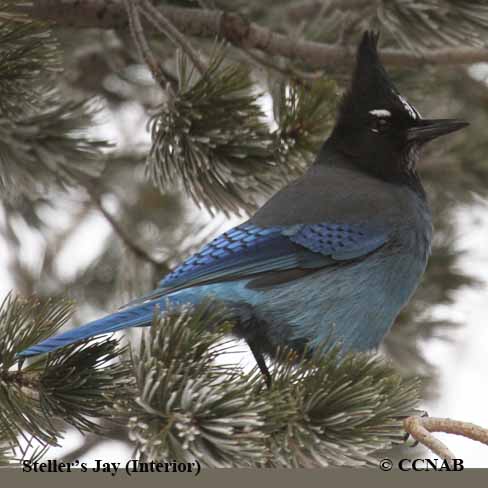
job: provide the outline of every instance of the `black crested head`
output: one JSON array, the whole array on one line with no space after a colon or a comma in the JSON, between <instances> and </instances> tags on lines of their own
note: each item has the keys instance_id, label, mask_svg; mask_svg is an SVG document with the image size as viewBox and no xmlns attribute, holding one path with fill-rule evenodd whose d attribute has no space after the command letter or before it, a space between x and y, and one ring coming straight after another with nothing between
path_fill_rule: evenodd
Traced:
<instances>
[{"instance_id":1,"label":"black crested head","mask_svg":"<svg viewBox=\"0 0 488 488\"><path fill-rule=\"evenodd\" d=\"M363 36L357 51L356 64L350 88L342 100L339 117L345 121L349 119L361 120L364 116L364 110L385 110L392 109L405 118L420 118L418 111L401 97L385 70L377 50L379 34L367 31Z\"/></svg>"},{"instance_id":2,"label":"black crested head","mask_svg":"<svg viewBox=\"0 0 488 488\"><path fill-rule=\"evenodd\" d=\"M402 97L390 79L380 59L377 49L379 34L367 31L363 36L358 48L355 69L350 87L342 99L339 109L336 125L327 143L345 155L359 169L389 182L408 184L421 192L423 191L417 176L415 169L420 147L425 143L441 135L449 133L468 125L464 122L450 119L430 120L423 119L418 111Z\"/></svg>"}]
</instances>

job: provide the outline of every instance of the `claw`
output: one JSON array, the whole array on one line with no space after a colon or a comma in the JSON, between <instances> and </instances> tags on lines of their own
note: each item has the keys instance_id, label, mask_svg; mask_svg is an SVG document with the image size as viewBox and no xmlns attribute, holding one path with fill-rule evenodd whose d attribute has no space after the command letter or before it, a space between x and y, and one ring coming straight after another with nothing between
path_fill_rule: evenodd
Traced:
<instances>
[{"instance_id":1,"label":"claw","mask_svg":"<svg viewBox=\"0 0 488 488\"><path fill-rule=\"evenodd\" d=\"M270 373L268 369L260 348L256 343L252 341L248 341L248 344L253 355L260 370L262 375L263 375L266 386L270 391L272 383L272 378Z\"/></svg>"}]
</instances>

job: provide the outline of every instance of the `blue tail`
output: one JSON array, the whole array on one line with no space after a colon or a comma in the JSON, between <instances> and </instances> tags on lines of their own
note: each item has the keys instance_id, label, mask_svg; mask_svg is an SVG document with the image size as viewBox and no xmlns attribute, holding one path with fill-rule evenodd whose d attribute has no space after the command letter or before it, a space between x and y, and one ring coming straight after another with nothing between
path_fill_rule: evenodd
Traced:
<instances>
[{"instance_id":1,"label":"blue tail","mask_svg":"<svg viewBox=\"0 0 488 488\"><path fill-rule=\"evenodd\" d=\"M155 305L159 307L162 311L165 307L165 299L160 299L132 307L91 322L79 327L49 338L19 353L18 357L27 357L54 351L60 348L91 337L103 334L110 333L126 328L150 325L153 317Z\"/></svg>"}]
</instances>

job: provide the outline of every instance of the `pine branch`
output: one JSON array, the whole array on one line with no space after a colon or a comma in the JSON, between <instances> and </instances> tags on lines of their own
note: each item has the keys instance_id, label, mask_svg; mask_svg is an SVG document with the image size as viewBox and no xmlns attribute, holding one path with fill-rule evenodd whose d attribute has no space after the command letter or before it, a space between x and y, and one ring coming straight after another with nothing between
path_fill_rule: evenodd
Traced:
<instances>
[{"instance_id":1,"label":"pine branch","mask_svg":"<svg viewBox=\"0 0 488 488\"><path fill-rule=\"evenodd\" d=\"M91 123L95 108L92 101L74 102L70 101L59 104L56 92L50 92L49 96L44 98L44 104L51 100L51 107L30 115L14 119L0 119L0 186L3 199L15 200L21 195L31 199L44 195L49 186L63 187L78 185L86 178L99 175L102 168L102 155L101 150L109 145L104 141L94 139L86 135L84 130Z\"/></svg>"},{"instance_id":2,"label":"pine branch","mask_svg":"<svg viewBox=\"0 0 488 488\"><path fill-rule=\"evenodd\" d=\"M57 186L62 188L79 184L79 179L100 174L102 160L101 149L107 147L106 142L93 139L86 134L87 127L91 125L96 110L93 101L61 101L56 78L61 68L61 54L59 44L45 25L33 20L16 23L14 15L9 22L0 23L0 187L2 200L35 199L46 193L48 187ZM0 13L9 6L0 2Z\"/></svg>"},{"instance_id":3,"label":"pine branch","mask_svg":"<svg viewBox=\"0 0 488 488\"><path fill-rule=\"evenodd\" d=\"M51 90L50 75L61 72L61 59L59 45L52 33L39 23L28 19L20 24L10 20L0 24L0 117L4 117L17 119L23 116L29 116L37 110L45 109L45 92ZM4 4L0 1L0 13Z\"/></svg>"},{"instance_id":4,"label":"pine branch","mask_svg":"<svg viewBox=\"0 0 488 488\"><path fill-rule=\"evenodd\" d=\"M155 186L164 191L180 182L197 205L204 205L212 212L217 209L238 214L242 209L249 211L255 208L257 195L268 194L283 181L283 176L274 174L270 169L275 168L272 138L251 79L247 67L235 64L225 66L223 49L217 48L204 75L199 75L182 53L177 52L178 89L152 117L151 122L152 147L147 162L147 171Z\"/></svg>"},{"instance_id":5,"label":"pine branch","mask_svg":"<svg viewBox=\"0 0 488 488\"><path fill-rule=\"evenodd\" d=\"M95 419L113 419L112 408L114 402L132 392L133 382L128 363L123 360L125 349L120 347L117 340L110 338L106 338L99 342L83 342L66 347L61 350L42 358L24 369L25 372L31 375L39 374L39 400L43 415L47 418L58 418L76 428L80 431L101 434L105 431L103 424L98 423Z\"/></svg>"},{"instance_id":6,"label":"pine branch","mask_svg":"<svg viewBox=\"0 0 488 488\"><path fill-rule=\"evenodd\" d=\"M69 320L73 309L73 303L65 299L42 299L38 297L18 297L9 293L0 306L0 362L2 370L7 371L17 362L14 354L52 335Z\"/></svg>"},{"instance_id":7,"label":"pine branch","mask_svg":"<svg viewBox=\"0 0 488 488\"><path fill-rule=\"evenodd\" d=\"M436 432L441 432L463 436L482 443L488 446L488 430L477 425L471 423L444 418L421 417L413 416L404 420L404 429L416 440L427 447L432 451L443 459L452 463L456 456L440 441L430 434Z\"/></svg>"},{"instance_id":8,"label":"pine branch","mask_svg":"<svg viewBox=\"0 0 488 488\"><path fill-rule=\"evenodd\" d=\"M133 367L137 382L136 398L121 399L117 404L119 415L128 417L130 436L144 457L154 460L172 458L187 460L197 457L202 465L213 467L242 467L246 466L305 467L334 465L357 466L375 463L374 452L402 440L402 416L413 414L417 400L417 381L400 379L388 365L368 355L363 354L349 355L341 360L336 349L326 352L325 348L311 358L306 359L286 351L279 355L271 390L263 389L261 375L255 371L245 375L239 367L215 364L215 358L226 353L225 335L230 325L226 311L215 303L210 302L203 306L175 308L155 317L149 333L142 339L139 351L133 353Z\"/></svg>"},{"instance_id":9,"label":"pine branch","mask_svg":"<svg viewBox=\"0 0 488 488\"><path fill-rule=\"evenodd\" d=\"M360 465L371 463L376 449L385 447L401 438L401 416L411 412L417 397L415 382L399 380L392 370L363 355L338 365L332 353L313 365L288 364L275 370L273 391L263 391L259 377L228 369L223 371L211 364L215 356L214 342L224 335L186 332L186 327L213 327L212 321L187 311L155 320L156 331L133 358L132 371L124 374L124 381L137 377L137 395L126 389L118 370L95 371L83 363L96 364L102 352L115 361L113 354L102 347L85 352L83 348L63 351L64 359L51 358L45 371L52 389L44 400L45 410L39 409L39 371L2 369L0 381L0 418L17 419L17 413L26 412L27 420L15 429L36 435L53 443L59 438L60 424L46 425L45 415L64 417L84 431L97 429L85 417L107 418L105 397L117 402L122 418L129 419L132 437L144 455L166 458L169 452L179 457L183 453L203 454L208 465L261 465L263 455L268 465L303 466L335 464ZM225 63L207 81L188 59L199 55L193 51L178 55L179 69L185 71L165 107L159 107L153 121L153 153L146 166L160 189L178 181L200 203L233 211L254 204L249 193L273 191L281 181L271 182L265 168L282 164L285 172L305 162L313 153L318 140L327 132L335 98L334 84L327 82L303 86L284 83L275 100L277 130L260 132L256 119L254 85ZM241 15L210 10L207 2L199 2L203 9L175 8L158 1L158 12L183 35L204 39L220 37L253 56L255 61L277 71L290 59L324 68L327 64L343 66L351 62L355 51L350 47L298 40L247 21ZM127 16L120 2L85 0L80 2L53 0L23 2L22 11L68 25L128 29ZM458 48L428 50L423 54L413 53L406 50L384 50L387 63L414 66L488 60L488 49ZM140 219L128 219L124 209L115 218L100 205L100 209L130 250L153 265L159 265L123 230ZM409 6L432 5L436 2L390 2L387 7L400 6L396 15L381 20L403 31L403 20L416 13ZM466 277L451 272L449 283L443 279L442 290L448 292L466 282ZM110 260L101 261L110 280L120 258L118 245ZM48 145L42 161L57 160L57 148L65 146L59 139ZM58 171L57 163L54 167L63 183L83 178L83 174ZM449 39L466 26L462 21L437 34ZM27 131L9 137L25 146L24 134L37 134L38 126L29 125ZM138 27L143 37L160 31L149 21ZM441 267L452 269L458 255L448 258L437 253ZM91 158L88 153L74 156L71 172ZM327 4L342 6L367 3L363 0L333 0ZM5 174L15 176L26 160L21 156ZM245 129L240 132L242 146L232 143L236 125ZM43 164L33 179L40 179L53 168ZM8 16L9 23L27 24L28 17ZM470 153L479 165L485 164L484 151ZM15 178L10 186L15 190L24 190L24 180ZM123 401L117 400L112 385L127 394ZM433 293L436 303L446 300L437 287ZM296 79L296 70L292 66L281 73ZM326 28L323 39L335 38L336 31ZM240 163L250 155L257 160L249 167ZM410 339L399 344L404 353L414 341ZM418 309L425 310L429 301L422 296ZM61 381L69 365L69 385ZM141 214L147 217L148 207L141 201ZM100 287L102 297L106 296L107 280ZM160 79L171 79L161 66ZM171 152L174 148L183 149L185 157ZM420 21L413 26L421 31L426 26ZM469 43L482 28L469 33ZM28 175L37 171L34 165L24 171ZM80 412L69 403L72 394ZM283 56L276 64L271 61L273 55ZM11 438L0 428L0 439ZM256 140L266 143L266 148L255 146ZM244 86L244 93L228 88ZM165 160L165 150L170 156L171 167ZM73 124L70 137L80 125ZM35 153L43 155L41 143ZM57 133L57 126L44 134ZM362 19L368 26L373 17ZM146 41L145 60L150 49ZM20 71L29 75L28 67ZM0 103L10 103L6 97Z\"/></svg>"},{"instance_id":10,"label":"pine branch","mask_svg":"<svg viewBox=\"0 0 488 488\"><path fill-rule=\"evenodd\" d=\"M65 300L46 300L42 301L35 297L25 298L14 297L10 295L4 300L0 310L0 430L6 437L10 445L16 445L17 437L25 431L42 442L55 445L60 432L53 424L49 417L45 418L41 411L39 403L39 376L28 372L15 371L11 369L16 361L15 354L23 349L44 339L55 333L70 317L73 305Z\"/></svg>"},{"instance_id":11,"label":"pine branch","mask_svg":"<svg viewBox=\"0 0 488 488\"><path fill-rule=\"evenodd\" d=\"M54 334L70 317L72 310L71 301L50 299L42 301L35 297L21 298L8 296L0 308L0 424L1 440L6 441L10 447L18 445L18 436L32 437L43 445L56 445L63 432L63 424L67 422L81 431L101 433L104 429L94 420L112 417L109 408L120 395L127 396L132 387L130 372L121 357L124 352L115 340L109 339L103 342L75 344L26 364L22 359L15 369L16 353Z\"/></svg>"},{"instance_id":12,"label":"pine branch","mask_svg":"<svg viewBox=\"0 0 488 488\"><path fill-rule=\"evenodd\" d=\"M403 442L401 431L403 411L415 411L419 384L415 379L401 379L389 364L369 354L349 354L341 358L338 348L325 344L313 356L306 359L284 350L273 373L273 387L266 401L272 405L267 414L265 428L270 434L268 441L268 463L276 467L362 466L375 464L375 452Z\"/></svg>"},{"instance_id":13,"label":"pine branch","mask_svg":"<svg viewBox=\"0 0 488 488\"><path fill-rule=\"evenodd\" d=\"M162 6L159 10L181 33L197 37L223 39L235 46L259 50L269 55L279 56L305 63L311 67L319 67L351 64L355 56L355 48L308 41L299 41L249 21L238 14L219 11ZM126 29L128 24L123 7L117 3L108 3L104 0L88 0L81 2L74 0L34 0L33 5L19 5L15 9L38 19L56 23L64 27L118 29ZM423 52L410 52L403 50L382 49L382 59L387 64L415 68L419 68L425 65L438 65L469 64L488 61L488 48L478 47L474 48L455 47L451 48L434 49Z\"/></svg>"}]
</instances>

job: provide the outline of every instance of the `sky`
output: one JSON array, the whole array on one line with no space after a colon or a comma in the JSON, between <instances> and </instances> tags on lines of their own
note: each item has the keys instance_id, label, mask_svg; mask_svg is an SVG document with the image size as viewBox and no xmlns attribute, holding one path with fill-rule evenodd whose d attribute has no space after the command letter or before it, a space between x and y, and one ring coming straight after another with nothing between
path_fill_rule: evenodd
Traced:
<instances>
[{"instance_id":1,"label":"sky","mask_svg":"<svg viewBox=\"0 0 488 488\"><path fill-rule=\"evenodd\" d=\"M439 397L426 406L430 415L436 417L446 417L473 423L488 428L488 326L487 322L488 262L488 209L487 202L480 202L478 206L461 209L458 215L458 237L457 244L460 250L466 251L461 258L459 266L480 281L479 285L463 289L457 293L455 303L449 307L439 307L434 311L438 317L453 318L463 325L457 330L452 332L452 341L448 343L444 341L434 340L425 345L426 354L440 370ZM488 468L488 446L458 436L443 434L436 434L451 450L458 457L464 459L466 467L481 467Z\"/></svg>"}]
</instances>

